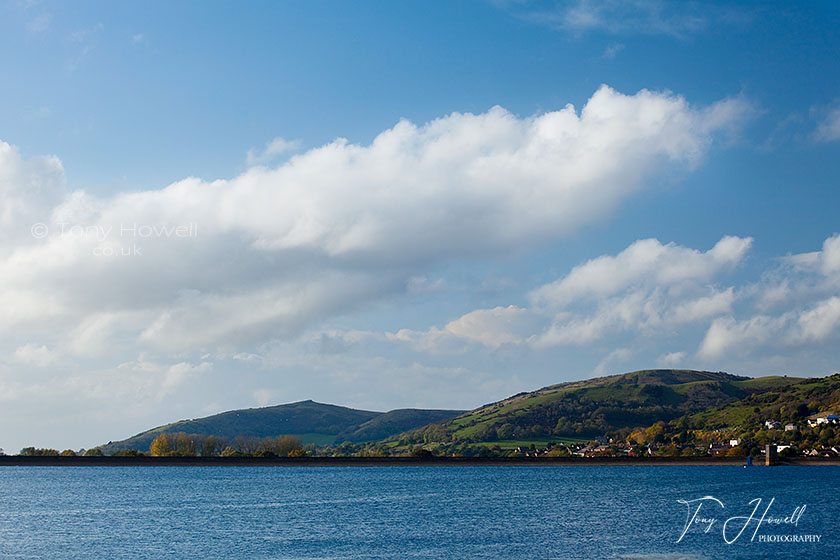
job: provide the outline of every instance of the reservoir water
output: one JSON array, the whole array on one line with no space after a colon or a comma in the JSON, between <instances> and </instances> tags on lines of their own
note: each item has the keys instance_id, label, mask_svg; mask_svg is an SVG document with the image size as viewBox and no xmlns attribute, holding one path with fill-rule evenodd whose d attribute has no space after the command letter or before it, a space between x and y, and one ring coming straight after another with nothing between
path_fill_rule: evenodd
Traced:
<instances>
[{"instance_id":1,"label":"reservoir water","mask_svg":"<svg viewBox=\"0 0 840 560\"><path fill-rule=\"evenodd\" d=\"M649 558L840 558L839 466L749 468L729 466L571 467L326 467L319 468L131 467L5 467L0 470L0 558L97 559L198 559L523 558Z\"/></svg>"}]
</instances>

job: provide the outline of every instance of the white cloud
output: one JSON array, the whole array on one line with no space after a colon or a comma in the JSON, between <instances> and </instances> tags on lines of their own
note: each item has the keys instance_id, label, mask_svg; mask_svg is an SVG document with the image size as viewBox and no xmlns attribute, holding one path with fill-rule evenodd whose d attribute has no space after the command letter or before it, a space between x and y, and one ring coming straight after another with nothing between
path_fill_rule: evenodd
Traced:
<instances>
[{"instance_id":1,"label":"white cloud","mask_svg":"<svg viewBox=\"0 0 840 560\"><path fill-rule=\"evenodd\" d=\"M50 13L41 13L26 24L26 28L28 32L35 34L43 33L49 29L51 23L52 17Z\"/></svg>"},{"instance_id":2,"label":"white cloud","mask_svg":"<svg viewBox=\"0 0 840 560\"><path fill-rule=\"evenodd\" d=\"M0 250L0 293L12 311L0 317L0 330L20 338L40 336L56 347L81 356L142 350L176 352L225 350L235 354L242 345L296 334L313 324L406 289L447 261L495 255L566 234L603 216L628 196L654 182L667 168L689 169L698 164L717 133L750 111L742 100L726 100L708 108L692 108L681 96L644 91L628 97L605 86L599 89L578 114L573 107L521 119L498 107L479 115L455 113L420 126L402 120L365 147L340 139L296 155L277 167L254 167L234 179L206 182L189 177L160 190L121 194L104 200L82 192L65 193L62 164L54 157L23 159L15 148L0 143L0 236L17 241ZM703 264L735 261L745 241L723 241L707 256L697 257ZM476 325L461 325L461 335L497 345L506 337L500 332L479 334ZM30 226L43 221L50 231L45 239L32 238ZM169 228L171 234L137 235L138 228ZM288 144L275 139L264 152L286 149ZM175 225L194 230L195 234L171 235ZM654 253L671 250L650 244Z\"/></svg>"},{"instance_id":3,"label":"white cloud","mask_svg":"<svg viewBox=\"0 0 840 560\"><path fill-rule=\"evenodd\" d=\"M823 341L836 331L840 323L840 298L835 296L820 302L813 308L803 313L798 317L797 326L798 333L797 340L807 342L816 342Z\"/></svg>"},{"instance_id":4,"label":"white cloud","mask_svg":"<svg viewBox=\"0 0 840 560\"><path fill-rule=\"evenodd\" d=\"M814 138L819 141L828 142L840 140L840 106L835 106L829 110L814 132Z\"/></svg>"},{"instance_id":5,"label":"white cloud","mask_svg":"<svg viewBox=\"0 0 840 560\"><path fill-rule=\"evenodd\" d=\"M142 400L155 400L159 401L190 381L195 381L212 370L214 365L210 362L201 362L197 364L186 362L180 362L172 364L163 364L152 360L141 354L136 360L125 362L116 367L117 372L108 372L99 380L107 387L111 387L111 383L105 380L109 374L112 380L121 380L130 390L138 392L137 397Z\"/></svg>"},{"instance_id":6,"label":"white cloud","mask_svg":"<svg viewBox=\"0 0 840 560\"><path fill-rule=\"evenodd\" d=\"M521 341L523 331L527 334L533 322L530 318L527 310L512 305L507 307L498 307L487 310L477 310L467 314L447 324L445 330L456 336L481 343L492 348L508 343Z\"/></svg>"},{"instance_id":7,"label":"white cloud","mask_svg":"<svg viewBox=\"0 0 840 560\"><path fill-rule=\"evenodd\" d=\"M610 43L605 49L602 57L606 59L614 59L625 47L625 45L621 43Z\"/></svg>"},{"instance_id":8,"label":"white cloud","mask_svg":"<svg viewBox=\"0 0 840 560\"><path fill-rule=\"evenodd\" d=\"M593 377L598 377L607 375L611 372L610 368L612 364L624 362L634 354L630 348L619 348L612 351L597 364L592 373Z\"/></svg>"},{"instance_id":9,"label":"white cloud","mask_svg":"<svg viewBox=\"0 0 840 560\"><path fill-rule=\"evenodd\" d=\"M406 291L410 294L424 294L437 292L443 289L446 283L443 278L439 278L431 279L423 274L419 276L414 276L408 279L406 285Z\"/></svg>"},{"instance_id":10,"label":"white cloud","mask_svg":"<svg viewBox=\"0 0 840 560\"><path fill-rule=\"evenodd\" d=\"M840 274L840 234L835 234L824 242L822 251L819 253L820 257L819 261L822 274L827 276L835 274Z\"/></svg>"},{"instance_id":11,"label":"white cloud","mask_svg":"<svg viewBox=\"0 0 840 560\"><path fill-rule=\"evenodd\" d=\"M112 439L127 437L156 425L186 417L202 410L210 396L219 397L218 389L211 389L214 368L211 362L188 360L166 360L141 354L116 366L99 367L94 363L87 363L82 367L41 344L29 344L22 347L13 355L8 368L0 361L0 400L3 404L3 422L8 431L3 440L3 447L14 452L27 445L63 448L98 445ZM236 386L236 377L232 374L224 381L227 392Z\"/></svg>"},{"instance_id":12,"label":"white cloud","mask_svg":"<svg viewBox=\"0 0 840 560\"><path fill-rule=\"evenodd\" d=\"M563 306L578 300L596 300L617 294L635 286L667 288L687 281L706 282L725 270L739 263L752 245L752 238L723 237L710 251L704 252L672 244L662 245L656 238L637 241L616 256L602 256L575 267L567 276L533 291L532 300L538 304L551 307Z\"/></svg>"},{"instance_id":13,"label":"white cloud","mask_svg":"<svg viewBox=\"0 0 840 560\"><path fill-rule=\"evenodd\" d=\"M778 266L769 269L765 272L761 281L747 289L755 296L757 307L763 312L795 305L806 306L810 303L835 295L840 289L840 235L835 234L825 240L821 251L817 251L790 255L777 259Z\"/></svg>"},{"instance_id":14,"label":"white cloud","mask_svg":"<svg viewBox=\"0 0 840 560\"><path fill-rule=\"evenodd\" d=\"M12 356L13 361L20 364L41 368L53 365L57 360L55 353L50 350L44 345L38 345L29 343L17 348Z\"/></svg>"},{"instance_id":15,"label":"white cloud","mask_svg":"<svg viewBox=\"0 0 840 560\"><path fill-rule=\"evenodd\" d=\"M683 364L687 356L686 352L679 351L665 354L661 356L656 360L658 364L663 367L672 368L677 367Z\"/></svg>"},{"instance_id":16,"label":"white cloud","mask_svg":"<svg viewBox=\"0 0 840 560\"><path fill-rule=\"evenodd\" d=\"M717 319L711 323L697 353L698 357L711 360L725 357L729 355L746 356L758 350L772 351L781 349L802 348L827 343L840 333L840 297L836 296L840 288L840 235L835 234L825 240L821 251L790 255L777 260L780 265L765 272L761 281L742 290L745 297L751 297L754 308L745 310L745 317L738 319L732 314ZM769 314L769 310L776 310L776 314Z\"/></svg>"},{"instance_id":17,"label":"white cloud","mask_svg":"<svg viewBox=\"0 0 840 560\"><path fill-rule=\"evenodd\" d=\"M265 145L261 152L254 149L249 149L247 153L246 160L249 166L266 164L270 163L280 155L295 151L299 149L301 145L300 140L287 140L281 137L276 137Z\"/></svg>"},{"instance_id":18,"label":"white cloud","mask_svg":"<svg viewBox=\"0 0 840 560\"><path fill-rule=\"evenodd\" d=\"M698 350L698 357L706 359L718 359L731 354L744 356L762 348L779 349L817 344L837 335L840 330L840 298L832 297L815 303L806 310L791 310L777 316L755 315L748 319L738 320L730 316L715 319L710 326Z\"/></svg>"},{"instance_id":19,"label":"white cloud","mask_svg":"<svg viewBox=\"0 0 840 560\"><path fill-rule=\"evenodd\" d=\"M662 35L680 39L688 37L715 25L734 23L745 24L748 20L748 15L730 8L706 5L701 8L696 3L682 2L669 2L661 0L579 0L559 3L549 8L535 7L533 2L526 0L504 4L514 15L533 23L572 33L584 33L594 31L620 35Z\"/></svg>"},{"instance_id":20,"label":"white cloud","mask_svg":"<svg viewBox=\"0 0 840 560\"><path fill-rule=\"evenodd\" d=\"M511 305L506 307L498 307L491 309L479 309L468 313L450 322L442 329L433 328L425 332L418 332L405 329L385 335L392 339L411 343L417 348L427 350L438 350L441 345L454 339L477 343L492 349L496 349L505 344L515 344L522 343L526 337L531 336L539 320L530 310Z\"/></svg>"},{"instance_id":21,"label":"white cloud","mask_svg":"<svg viewBox=\"0 0 840 560\"><path fill-rule=\"evenodd\" d=\"M14 243L31 239L31 227L61 201L65 193L65 174L60 160L54 156L43 156L24 159L17 148L0 141L0 257L8 255L14 247Z\"/></svg>"},{"instance_id":22,"label":"white cloud","mask_svg":"<svg viewBox=\"0 0 840 560\"><path fill-rule=\"evenodd\" d=\"M676 323L685 323L716 316L731 310L735 297L733 288L730 287L723 291L715 292L712 295L682 302L674 306L673 311L673 318Z\"/></svg>"},{"instance_id":23,"label":"white cloud","mask_svg":"<svg viewBox=\"0 0 840 560\"><path fill-rule=\"evenodd\" d=\"M70 40L73 44L72 48L68 49L69 57L65 64L66 70L71 73L75 72L85 61L97 46L104 30L104 26L101 22L90 27L78 29L70 34Z\"/></svg>"},{"instance_id":24,"label":"white cloud","mask_svg":"<svg viewBox=\"0 0 840 560\"><path fill-rule=\"evenodd\" d=\"M474 310L452 321L441 329L435 327L423 332L403 330L391 335L392 339L410 342L420 349L438 350L455 340L478 343L493 349L505 344L527 344L536 348L570 345L583 346L617 333L632 333L652 337L685 324L696 323L730 312L736 299L734 287L720 289L708 284L743 260L752 243L752 239L725 236L711 249L705 252L672 244L664 245L654 239L637 241L616 256L604 255L577 266L564 277L536 289L530 294L531 306L527 308L512 306Z\"/></svg>"},{"instance_id":25,"label":"white cloud","mask_svg":"<svg viewBox=\"0 0 840 560\"><path fill-rule=\"evenodd\" d=\"M600 300L597 305L588 307L572 306L556 315L549 327L530 341L536 346L544 348L559 345L570 345L583 346L619 333L632 333L649 339L671 331L682 325L699 322L728 311L735 297L731 287L719 292L712 289L705 289L712 295L693 298L685 296L679 292L683 290L696 291L687 284L671 292L659 289L649 290L633 290L618 296Z\"/></svg>"},{"instance_id":26,"label":"white cloud","mask_svg":"<svg viewBox=\"0 0 840 560\"><path fill-rule=\"evenodd\" d=\"M718 359L733 351L741 355L745 355L752 351L756 346L766 344L771 340L778 339L785 325L788 321L787 317L774 318L764 315L758 315L748 320L738 321L731 317L727 317L715 319L710 326L704 338L698 351L698 356L705 359Z\"/></svg>"}]
</instances>

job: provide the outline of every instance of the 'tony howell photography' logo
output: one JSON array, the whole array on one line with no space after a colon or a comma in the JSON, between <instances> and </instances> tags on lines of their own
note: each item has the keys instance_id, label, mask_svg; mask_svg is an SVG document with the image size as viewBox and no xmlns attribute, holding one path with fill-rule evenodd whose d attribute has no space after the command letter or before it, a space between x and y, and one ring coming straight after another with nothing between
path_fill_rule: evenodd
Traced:
<instances>
[{"instance_id":1,"label":"'tony howell photography' logo","mask_svg":"<svg viewBox=\"0 0 840 560\"><path fill-rule=\"evenodd\" d=\"M805 504L796 506L792 511L778 513L772 510L776 498L772 498L762 510L762 498L752 499L743 509L743 515L736 515L723 519L715 515L726 508L722 501L712 496L703 497L690 500L679 499L677 502L686 506L687 514L685 526L676 542L681 542L692 529L707 534L720 534L726 544L733 544L743 537L751 542L766 543L820 543L821 535L796 533L800 521L807 508Z\"/></svg>"},{"instance_id":2,"label":"'tony howell photography' logo","mask_svg":"<svg viewBox=\"0 0 840 560\"><path fill-rule=\"evenodd\" d=\"M30 229L31 235L37 239L45 239L52 236L95 242L95 246L88 252L93 256L100 257L127 256L143 256L142 247L133 241L139 240L198 238L198 225L192 222L184 224L153 224L121 223L117 225L84 225L59 222L51 227L44 223L33 224ZM130 245L126 245L126 240L132 241Z\"/></svg>"}]
</instances>

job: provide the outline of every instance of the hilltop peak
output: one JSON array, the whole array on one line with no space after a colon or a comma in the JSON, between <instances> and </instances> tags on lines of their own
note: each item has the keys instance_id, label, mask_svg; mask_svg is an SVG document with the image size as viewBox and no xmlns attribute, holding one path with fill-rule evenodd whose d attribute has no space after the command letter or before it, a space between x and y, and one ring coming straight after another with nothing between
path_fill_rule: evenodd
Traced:
<instances>
[{"instance_id":1,"label":"hilltop peak","mask_svg":"<svg viewBox=\"0 0 840 560\"><path fill-rule=\"evenodd\" d=\"M724 372L717 372L681 369L652 369L648 370L640 370L610 377L615 379L626 380L632 380L637 383L656 384L665 384L669 385L702 381L741 381L749 379L748 377L734 375Z\"/></svg>"}]
</instances>

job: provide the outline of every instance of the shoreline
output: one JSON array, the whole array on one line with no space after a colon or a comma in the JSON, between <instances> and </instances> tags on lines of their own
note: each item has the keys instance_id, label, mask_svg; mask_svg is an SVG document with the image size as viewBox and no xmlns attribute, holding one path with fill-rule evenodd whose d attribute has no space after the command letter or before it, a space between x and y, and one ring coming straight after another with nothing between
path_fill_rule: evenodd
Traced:
<instances>
[{"instance_id":1,"label":"shoreline","mask_svg":"<svg viewBox=\"0 0 840 560\"><path fill-rule=\"evenodd\" d=\"M106 457L17 456L0 456L0 466L35 466L86 467L91 466L128 467L185 467L353 467L433 466L438 467L511 466L542 466L547 467L570 466L745 466L745 457L707 457L685 458L647 457L612 457L494 458L441 457L429 458L407 457L311 457L289 458L253 457ZM840 465L840 458L816 458L789 458L776 460L776 466ZM760 457L752 466L764 466L764 460Z\"/></svg>"}]
</instances>

